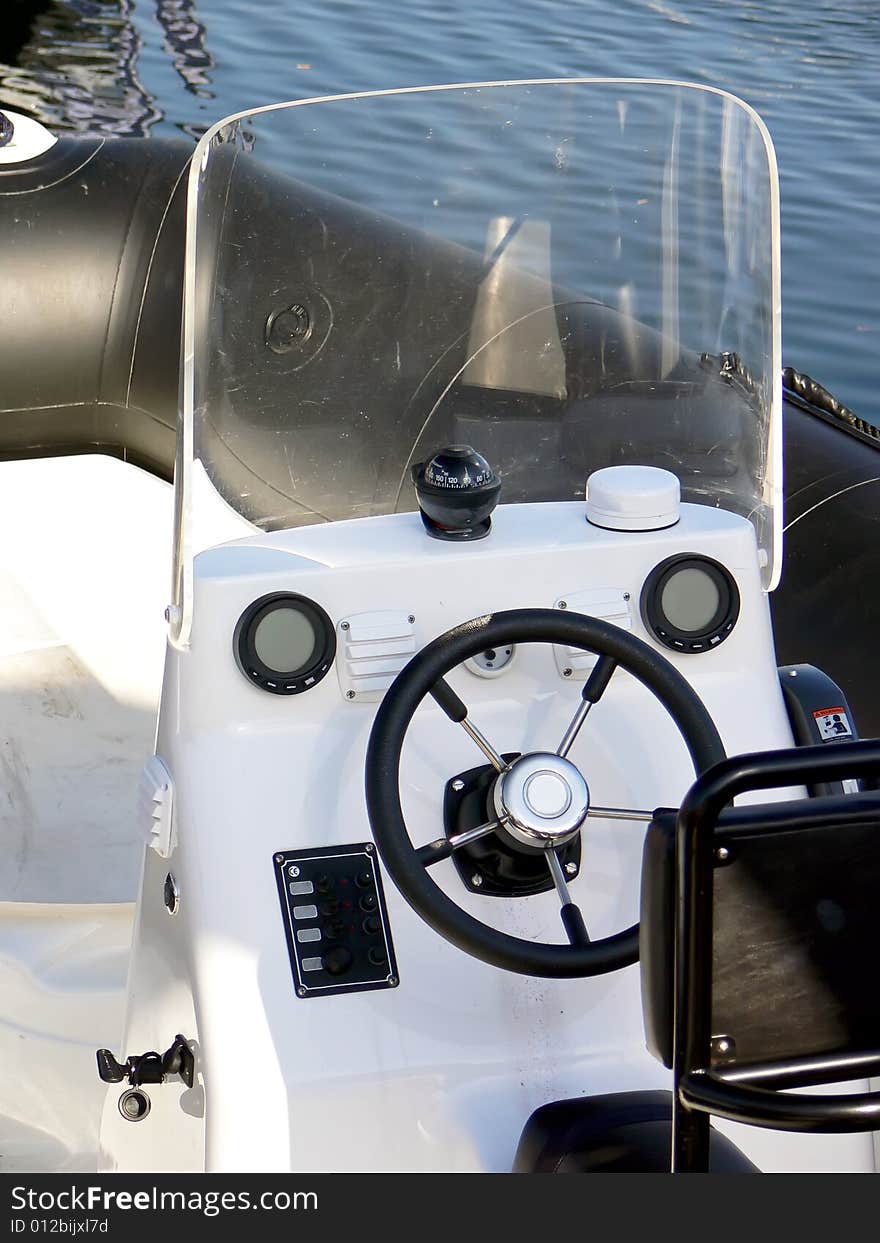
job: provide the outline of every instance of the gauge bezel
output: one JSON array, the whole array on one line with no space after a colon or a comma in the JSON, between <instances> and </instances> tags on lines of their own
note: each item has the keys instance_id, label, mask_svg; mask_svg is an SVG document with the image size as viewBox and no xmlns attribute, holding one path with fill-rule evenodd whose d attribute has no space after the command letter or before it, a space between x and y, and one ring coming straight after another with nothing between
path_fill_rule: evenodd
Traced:
<instances>
[{"instance_id":1,"label":"gauge bezel","mask_svg":"<svg viewBox=\"0 0 880 1243\"><path fill-rule=\"evenodd\" d=\"M332 621L324 609L313 600L295 593L275 592L261 597L248 606L237 622L233 638L233 650L238 667L250 683L269 693L281 695L296 695L311 689L323 679L331 668L336 652L336 634ZM285 671L270 668L257 655L254 638L258 627L268 614L283 608L296 610L301 613L312 627L316 640L314 654L306 665Z\"/></svg>"},{"instance_id":2,"label":"gauge bezel","mask_svg":"<svg viewBox=\"0 0 880 1243\"><path fill-rule=\"evenodd\" d=\"M681 553L667 558L655 567L645 580L640 597L640 607L643 622L648 630L658 641L671 650L691 654L703 653L719 646L731 633L738 619L740 608L740 596L734 577L727 568L710 557L696 553ZM664 613L661 602L664 589L671 578L677 573L686 568L698 569L709 576L719 593L719 604L709 623L698 631L683 631L672 623Z\"/></svg>"}]
</instances>

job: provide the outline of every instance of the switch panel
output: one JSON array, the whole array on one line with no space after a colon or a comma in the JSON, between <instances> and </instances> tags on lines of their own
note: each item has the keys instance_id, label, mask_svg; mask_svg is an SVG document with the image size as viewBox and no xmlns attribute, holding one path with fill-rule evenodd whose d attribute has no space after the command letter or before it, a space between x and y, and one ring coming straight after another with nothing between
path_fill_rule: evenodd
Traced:
<instances>
[{"instance_id":1,"label":"switch panel","mask_svg":"<svg viewBox=\"0 0 880 1243\"><path fill-rule=\"evenodd\" d=\"M398 985L398 974L376 852L372 842L277 853L273 857L296 995L301 998L393 987Z\"/></svg>"}]
</instances>

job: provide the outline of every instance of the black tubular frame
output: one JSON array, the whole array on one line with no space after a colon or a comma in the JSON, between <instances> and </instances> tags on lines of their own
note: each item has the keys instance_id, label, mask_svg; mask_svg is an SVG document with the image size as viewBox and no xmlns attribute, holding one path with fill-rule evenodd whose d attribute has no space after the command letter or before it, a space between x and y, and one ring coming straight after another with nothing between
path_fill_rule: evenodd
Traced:
<instances>
[{"instance_id":1,"label":"black tubular frame","mask_svg":"<svg viewBox=\"0 0 880 1243\"><path fill-rule=\"evenodd\" d=\"M880 1092L845 1095L790 1095L769 1087L809 1086L876 1074L880 1065L880 1049L852 1057L806 1059L739 1070L711 1068L712 961L714 856L718 841L715 830L722 811L738 795L747 791L773 789L853 778L880 777L880 740L872 739L744 755L721 761L698 778L685 796L676 821L676 877L672 1153L672 1172L707 1172L709 1159L710 1115L766 1128L827 1134L880 1129ZM825 822L830 808L839 812L843 798L805 799L799 827L815 827ZM859 820L874 813L880 822L880 794L870 791L844 796ZM758 826L767 804L736 809L735 818L742 821L741 833L751 818Z\"/></svg>"}]
</instances>

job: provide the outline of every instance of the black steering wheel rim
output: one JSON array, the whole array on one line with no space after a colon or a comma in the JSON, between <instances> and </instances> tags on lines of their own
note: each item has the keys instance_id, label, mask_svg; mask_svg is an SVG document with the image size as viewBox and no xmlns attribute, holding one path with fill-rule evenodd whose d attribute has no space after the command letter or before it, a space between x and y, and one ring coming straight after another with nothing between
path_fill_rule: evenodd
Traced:
<instances>
[{"instance_id":1,"label":"black steering wheel rim","mask_svg":"<svg viewBox=\"0 0 880 1243\"><path fill-rule=\"evenodd\" d=\"M457 947L491 965L520 974L551 978L572 978L602 974L637 962L639 954L639 924L586 946L533 942L496 930L463 910L432 880L411 842L402 811L399 786L401 753L407 729L420 703L452 668L485 649L515 643L538 642L575 647L611 657L653 693L672 718L685 742L697 776L727 756L713 720L694 690L668 660L638 638L609 623L575 612L546 609L522 609L481 616L445 632L415 655L387 691L375 717L366 756L366 802L374 837L384 864L406 901L436 932Z\"/></svg>"}]
</instances>

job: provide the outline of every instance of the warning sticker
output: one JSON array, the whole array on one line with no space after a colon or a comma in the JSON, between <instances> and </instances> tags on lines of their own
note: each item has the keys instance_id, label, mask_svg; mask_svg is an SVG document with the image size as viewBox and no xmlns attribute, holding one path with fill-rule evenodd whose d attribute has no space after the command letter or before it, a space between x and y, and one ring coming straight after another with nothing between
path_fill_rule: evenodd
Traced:
<instances>
[{"instance_id":1,"label":"warning sticker","mask_svg":"<svg viewBox=\"0 0 880 1243\"><path fill-rule=\"evenodd\" d=\"M822 741L828 741L837 739L853 738L853 732L846 712L843 706L820 709L813 714Z\"/></svg>"}]
</instances>

